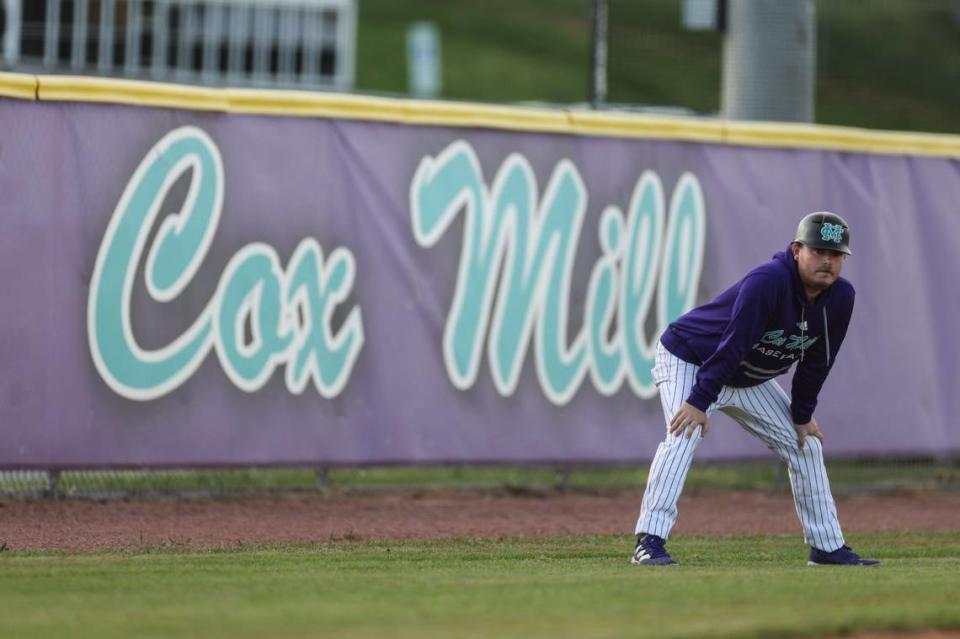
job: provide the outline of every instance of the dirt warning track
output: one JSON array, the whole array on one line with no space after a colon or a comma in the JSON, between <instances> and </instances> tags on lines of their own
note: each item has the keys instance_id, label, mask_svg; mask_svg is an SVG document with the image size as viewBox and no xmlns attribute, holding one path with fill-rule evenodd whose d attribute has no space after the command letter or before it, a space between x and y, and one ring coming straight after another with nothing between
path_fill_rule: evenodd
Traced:
<instances>
[{"instance_id":1,"label":"dirt warning track","mask_svg":"<svg viewBox=\"0 0 960 639\"><path fill-rule=\"evenodd\" d=\"M118 500L103 502L81 500L51 501L0 501L0 545L12 550L41 549L126 549L162 546L201 548L241 544L308 543L350 540L444 539L490 537L540 537L581 534L632 534L641 496L640 492L609 495L559 494L537 495L509 495L457 492L399 493L320 496L316 495L291 495L200 500L174 499ZM790 495L758 492L703 491L684 495L680 501L680 518L674 534L801 533ZM960 530L960 492L931 492L914 494L848 496L836 499L845 532L908 530Z\"/></svg>"}]
</instances>

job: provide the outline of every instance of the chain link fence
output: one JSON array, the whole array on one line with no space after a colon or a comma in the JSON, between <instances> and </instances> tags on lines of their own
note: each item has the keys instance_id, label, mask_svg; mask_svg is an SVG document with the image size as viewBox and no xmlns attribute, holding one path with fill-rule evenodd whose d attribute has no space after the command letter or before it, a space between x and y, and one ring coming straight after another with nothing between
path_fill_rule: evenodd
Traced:
<instances>
[{"instance_id":1,"label":"chain link fence","mask_svg":"<svg viewBox=\"0 0 960 639\"><path fill-rule=\"evenodd\" d=\"M597 493L641 490L646 481L647 465L598 466L577 464L567 465L510 466L350 467L196 469L0 470L0 498L25 499L111 499L165 497L200 498L297 493L344 494L383 491L481 491L514 494L562 493L566 492ZM894 460L827 461L834 494L960 490L960 459L915 458ZM790 491L785 465L772 461L694 464L687 479L688 489Z\"/></svg>"}]
</instances>

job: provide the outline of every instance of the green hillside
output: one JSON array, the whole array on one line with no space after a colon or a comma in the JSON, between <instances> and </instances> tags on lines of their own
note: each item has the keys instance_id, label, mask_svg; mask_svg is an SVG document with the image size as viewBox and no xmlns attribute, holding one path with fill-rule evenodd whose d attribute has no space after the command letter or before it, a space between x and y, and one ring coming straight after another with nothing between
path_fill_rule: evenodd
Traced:
<instances>
[{"instance_id":1,"label":"green hillside","mask_svg":"<svg viewBox=\"0 0 960 639\"><path fill-rule=\"evenodd\" d=\"M357 78L358 91L401 95L406 91L405 40L407 26L415 20L430 20L440 28L442 40L444 98L498 103L541 102L566 104L587 102L589 78L589 0L359 0ZM817 122L887 129L960 133L960 25L954 20L953 0L819 0L818 5L818 59ZM685 32L680 25L681 0L610 0L609 103L682 108L705 114L717 113L720 103L722 36L716 33Z\"/></svg>"}]
</instances>

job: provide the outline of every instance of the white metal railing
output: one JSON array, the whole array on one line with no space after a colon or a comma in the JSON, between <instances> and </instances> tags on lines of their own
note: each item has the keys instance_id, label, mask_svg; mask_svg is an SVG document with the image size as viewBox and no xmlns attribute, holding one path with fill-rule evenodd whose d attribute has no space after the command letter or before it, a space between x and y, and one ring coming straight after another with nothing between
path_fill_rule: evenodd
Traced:
<instances>
[{"instance_id":1,"label":"white metal railing","mask_svg":"<svg viewBox=\"0 0 960 639\"><path fill-rule=\"evenodd\" d=\"M349 90L353 87L356 38L356 0L0 0L3 13L0 54L0 67L16 71L108 75L216 85L279 87L310 87Z\"/></svg>"}]
</instances>

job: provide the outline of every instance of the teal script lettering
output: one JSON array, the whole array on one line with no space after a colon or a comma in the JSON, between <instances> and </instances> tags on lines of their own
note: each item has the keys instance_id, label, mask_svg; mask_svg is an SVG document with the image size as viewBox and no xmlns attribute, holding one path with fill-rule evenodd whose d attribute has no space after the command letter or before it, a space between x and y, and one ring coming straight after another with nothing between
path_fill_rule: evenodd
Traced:
<instances>
[{"instance_id":1,"label":"teal script lettering","mask_svg":"<svg viewBox=\"0 0 960 639\"><path fill-rule=\"evenodd\" d=\"M411 226L417 243L427 248L435 244L460 214L464 228L456 288L446 322L442 348L446 370L455 388L470 389L477 379L484 343L493 383L504 397L515 392L525 357L532 342L537 378L544 393L554 404L563 405L571 399L588 373L594 386L605 395L615 394L626 380L637 395L647 399L657 392L651 375L656 339L666 325L694 305L701 271L705 236L704 200L698 180L691 173L682 174L669 201L669 218L661 178L653 171L644 171L636 184L626 214L615 205L602 211L598 231L602 254L590 273L581 331L568 340L570 290L574 259L588 204L588 192L574 163L563 159L556 165L541 195L529 161L521 154L507 156L488 187L473 148L463 140L452 143L437 156L422 158L410 187ZM643 331L657 290L658 334L648 341Z\"/></svg>"},{"instance_id":2,"label":"teal script lettering","mask_svg":"<svg viewBox=\"0 0 960 639\"><path fill-rule=\"evenodd\" d=\"M210 301L189 327L171 343L152 351L139 346L132 327L130 302L137 270L161 207L175 180L192 170L188 192L181 211L166 216L159 225L144 265L145 289L156 302L168 302L176 298L194 277L209 249L221 217L224 179L221 157L213 141L200 129L185 126L169 133L149 151L130 180L112 216L99 249L89 290L87 326L89 346L97 371L112 390L133 400L150 400L171 392L191 377L212 348L229 379L242 390L253 393L263 386L278 366L285 365L285 384L291 393L302 393L310 382L323 397L334 397L345 387L364 339L360 308L352 308L335 334L330 323L336 307L348 296L354 283L355 265L352 253L339 247L325 257L319 243L311 238L302 239L285 270L274 248L264 243L250 243L231 258ZM247 341L245 327L249 325L252 338Z\"/></svg>"}]
</instances>

